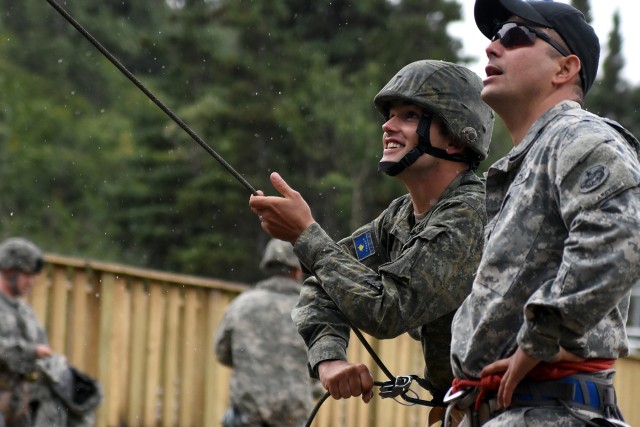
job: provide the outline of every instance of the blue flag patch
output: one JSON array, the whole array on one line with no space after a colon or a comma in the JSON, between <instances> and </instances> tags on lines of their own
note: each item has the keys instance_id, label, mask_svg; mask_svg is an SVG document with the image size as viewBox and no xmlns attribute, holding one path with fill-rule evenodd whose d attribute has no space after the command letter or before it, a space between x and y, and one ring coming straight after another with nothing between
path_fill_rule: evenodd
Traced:
<instances>
[{"instance_id":1,"label":"blue flag patch","mask_svg":"<svg viewBox=\"0 0 640 427\"><path fill-rule=\"evenodd\" d=\"M375 250L372 239L371 232L368 231L360 235L353 238L353 240L358 260L364 259L374 254Z\"/></svg>"}]
</instances>

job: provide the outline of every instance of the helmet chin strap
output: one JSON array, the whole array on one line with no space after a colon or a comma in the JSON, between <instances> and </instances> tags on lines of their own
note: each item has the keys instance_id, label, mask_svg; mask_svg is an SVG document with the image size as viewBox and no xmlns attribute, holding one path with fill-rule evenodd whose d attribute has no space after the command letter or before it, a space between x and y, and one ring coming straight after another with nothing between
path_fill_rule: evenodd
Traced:
<instances>
[{"instance_id":1,"label":"helmet chin strap","mask_svg":"<svg viewBox=\"0 0 640 427\"><path fill-rule=\"evenodd\" d=\"M380 161L378 167L378 172L384 172L390 176L395 176L414 163L421 155L426 153L432 156L451 161L458 162L470 163L471 159L464 155L458 153L454 154L448 154L445 150L438 148L432 146L430 139L430 131L432 120L431 116L423 113L416 130L419 137L417 145L401 159L397 162Z\"/></svg>"}]
</instances>

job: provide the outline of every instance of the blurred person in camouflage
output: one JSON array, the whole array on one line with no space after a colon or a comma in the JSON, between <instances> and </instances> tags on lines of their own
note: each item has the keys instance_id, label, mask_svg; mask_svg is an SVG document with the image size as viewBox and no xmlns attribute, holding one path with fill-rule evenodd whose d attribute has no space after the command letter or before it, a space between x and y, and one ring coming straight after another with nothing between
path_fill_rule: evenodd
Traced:
<instances>
[{"instance_id":1,"label":"blurred person in camouflage","mask_svg":"<svg viewBox=\"0 0 640 427\"><path fill-rule=\"evenodd\" d=\"M310 380L307 373L305 343L299 335L291 318L291 312L298 298L303 277L303 273L290 243L272 238L267 244L259 267L268 277L234 299L225 311L223 319L214 337L214 348L217 359L223 364L233 369L230 387L230 405L221 422L224 427L302 427L313 408L315 398L322 392L319 382Z\"/></svg>"},{"instance_id":2,"label":"blurred person in camouflage","mask_svg":"<svg viewBox=\"0 0 640 427\"><path fill-rule=\"evenodd\" d=\"M303 265L313 276L305 281L299 302L292 315L307 344L311 371L335 399L360 396L365 403L372 399L373 378L367 365L347 361L346 350L349 341L350 327L345 317L356 327L380 339L393 338L407 332L421 341L426 365L425 378L435 401L440 403L453 378L449 358L451 321L457 308L469 292L483 244L483 231L486 220L483 182L474 173L480 161L487 157L493 125L493 113L480 99L481 79L467 68L443 61L423 60L409 64L399 71L374 98L374 104L385 119L382 129L382 156L377 169L403 182L409 193L392 202L377 218L338 242L333 241L315 220L305 200L276 173L271 175L271 182L282 197L251 196L250 206L269 235L294 243L294 250Z\"/></svg>"},{"instance_id":3,"label":"blurred person in camouflage","mask_svg":"<svg viewBox=\"0 0 640 427\"><path fill-rule=\"evenodd\" d=\"M67 426L88 427L93 425L93 411L101 399L96 381L67 365L64 356L54 353L49 345L46 333L32 308L24 299L30 292L35 282L35 278L45 265L42 251L31 241L21 238L10 238L0 243L0 426L13 427L33 426L44 427L54 426L58 427ZM60 376L65 375L69 377L67 381L50 381L51 369L46 368L53 362L63 360L63 367L56 368ZM70 396L64 402L60 396Z\"/></svg>"},{"instance_id":4,"label":"blurred person in camouflage","mask_svg":"<svg viewBox=\"0 0 640 427\"><path fill-rule=\"evenodd\" d=\"M30 384L38 378L37 360L52 356L53 352L47 343L47 336L30 305L21 298L30 292L35 282L35 277L42 270L44 263L43 254L37 246L28 240L20 238L10 238L0 243L0 406L1 416L0 425L13 426L31 426L31 420L29 409L29 392Z\"/></svg>"},{"instance_id":5,"label":"blurred person in camouflage","mask_svg":"<svg viewBox=\"0 0 640 427\"><path fill-rule=\"evenodd\" d=\"M506 426L602 426L625 425L615 400L613 361L629 354L625 328L631 288L640 280L640 142L619 124L583 110L581 105L597 74L600 47L597 35L579 10L560 2L507 0L476 0L474 17L481 32L491 40L485 51L488 59L482 97L504 121L513 141L513 149L488 169L486 182L488 223L482 259L470 294L453 319L452 362L456 379L450 395L451 403L467 411L465 425Z\"/></svg>"}]
</instances>

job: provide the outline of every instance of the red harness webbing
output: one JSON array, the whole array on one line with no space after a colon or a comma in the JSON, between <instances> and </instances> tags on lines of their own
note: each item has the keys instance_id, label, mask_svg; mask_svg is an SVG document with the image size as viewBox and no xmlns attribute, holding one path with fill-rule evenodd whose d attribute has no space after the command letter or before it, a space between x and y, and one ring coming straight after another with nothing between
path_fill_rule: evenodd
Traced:
<instances>
[{"instance_id":1,"label":"red harness webbing","mask_svg":"<svg viewBox=\"0 0 640 427\"><path fill-rule=\"evenodd\" d=\"M587 373L603 371L609 369L613 366L615 359L589 359L582 362L562 362L552 363L542 362L535 366L527 375L529 377L537 381L546 381L560 379L578 373ZM462 379L454 378L451 392L454 393L465 388L472 387L478 387L480 391L477 396L475 405L477 411L487 392L491 390L494 391L498 390L501 381L504 373L485 376L478 380L472 379Z\"/></svg>"}]
</instances>

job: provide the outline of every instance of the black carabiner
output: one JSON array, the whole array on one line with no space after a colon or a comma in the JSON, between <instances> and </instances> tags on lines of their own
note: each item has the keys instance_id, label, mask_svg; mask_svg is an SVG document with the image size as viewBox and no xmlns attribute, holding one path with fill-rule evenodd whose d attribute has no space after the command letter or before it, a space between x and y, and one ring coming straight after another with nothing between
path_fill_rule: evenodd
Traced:
<instances>
[{"instance_id":1,"label":"black carabiner","mask_svg":"<svg viewBox=\"0 0 640 427\"><path fill-rule=\"evenodd\" d=\"M379 395L383 398L394 398L402 395L406 393L409 389L413 380L412 376L408 375L404 375L396 377L394 381L388 381L384 383L380 387Z\"/></svg>"}]
</instances>

